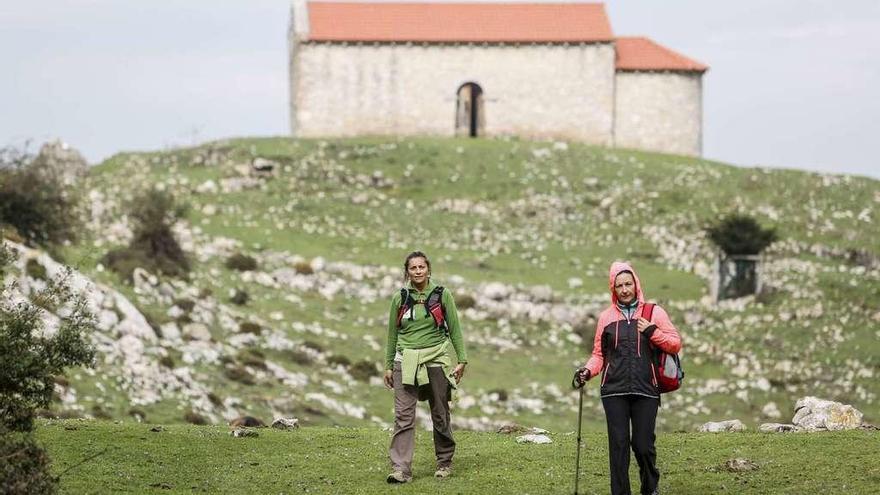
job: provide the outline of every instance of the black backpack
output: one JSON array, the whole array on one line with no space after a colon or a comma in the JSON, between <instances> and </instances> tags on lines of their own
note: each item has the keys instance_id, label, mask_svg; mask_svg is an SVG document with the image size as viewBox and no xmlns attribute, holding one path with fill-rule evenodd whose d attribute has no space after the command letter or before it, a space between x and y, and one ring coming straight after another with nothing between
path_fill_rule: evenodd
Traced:
<instances>
[{"instance_id":1,"label":"black backpack","mask_svg":"<svg viewBox=\"0 0 880 495\"><path fill-rule=\"evenodd\" d=\"M442 295L444 290L444 286L437 286L431 292L424 303L427 311L426 317L429 315L433 317L436 327L446 332L448 331L445 319L445 309L442 304ZM413 319L411 310L417 303L413 298L407 288L401 288L400 292L401 300L397 316L397 327L400 328L406 311L410 311L410 319Z\"/></svg>"}]
</instances>

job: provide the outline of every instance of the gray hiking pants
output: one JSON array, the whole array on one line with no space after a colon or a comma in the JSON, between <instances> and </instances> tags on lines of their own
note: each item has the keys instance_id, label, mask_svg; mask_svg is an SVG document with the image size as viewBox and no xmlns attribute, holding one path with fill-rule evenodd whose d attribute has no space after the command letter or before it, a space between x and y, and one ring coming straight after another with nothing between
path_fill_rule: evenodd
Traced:
<instances>
[{"instance_id":1,"label":"gray hiking pants","mask_svg":"<svg viewBox=\"0 0 880 495\"><path fill-rule=\"evenodd\" d=\"M412 475L412 462L415 444L415 419L419 393L419 386L403 385L400 362L396 362L393 368L395 424L389 452L392 470L399 470L408 476ZM456 445L452 435L449 409L450 387L441 367L428 367L430 383L423 386L430 389L422 392L427 392L433 425L433 435L437 467L450 467Z\"/></svg>"}]
</instances>

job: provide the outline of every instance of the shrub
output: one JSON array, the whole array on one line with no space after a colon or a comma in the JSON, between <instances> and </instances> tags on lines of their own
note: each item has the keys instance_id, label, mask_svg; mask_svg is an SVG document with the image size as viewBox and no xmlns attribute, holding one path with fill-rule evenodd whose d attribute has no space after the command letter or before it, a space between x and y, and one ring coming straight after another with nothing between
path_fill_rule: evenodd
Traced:
<instances>
[{"instance_id":1,"label":"shrub","mask_svg":"<svg viewBox=\"0 0 880 495\"><path fill-rule=\"evenodd\" d=\"M210 391L207 395L208 400L216 407L219 407L223 405L223 401L222 398L215 393Z\"/></svg>"},{"instance_id":2,"label":"shrub","mask_svg":"<svg viewBox=\"0 0 880 495\"><path fill-rule=\"evenodd\" d=\"M34 279L39 280L47 280L47 273L46 268L35 259L29 259L26 264L25 271L28 276Z\"/></svg>"},{"instance_id":3,"label":"shrub","mask_svg":"<svg viewBox=\"0 0 880 495\"><path fill-rule=\"evenodd\" d=\"M46 452L36 444L31 434L14 433L8 432L0 424L0 481L0 493L12 495L52 494L57 492L57 479L50 474L50 460Z\"/></svg>"},{"instance_id":4,"label":"shrub","mask_svg":"<svg viewBox=\"0 0 880 495\"><path fill-rule=\"evenodd\" d=\"M248 333L258 335L262 332L262 327L258 324L251 322L242 322L239 326L239 333Z\"/></svg>"},{"instance_id":5,"label":"shrub","mask_svg":"<svg viewBox=\"0 0 880 495\"><path fill-rule=\"evenodd\" d=\"M258 265L256 259L250 256L240 253L236 253L228 258L225 263L226 267L231 270L244 271L253 271L257 269Z\"/></svg>"},{"instance_id":6,"label":"shrub","mask_svg":"<svg viewBox=\"0 0 880 495\"><path fill-rule=\"evenodd\" d=\"M332 355L327 358L327 363L332 366L338 366L336 365L344 366L348 367L351 363L350 359L343 355Z\"/></svg>"},{"instance_id":7,"label":"shrub","mask_svg":"<svg viewBox=\"0 0 880 495\"><path fill-rule=\"evenodd\" d=\"M468 294L455 294L455 304L458 309L465 309L472 308L476 306L476 301L474 297Z\"/></svg>"},{"instance_id":8,"label":"shrub","mask_svg":"<svg viewBox=\"0 0 880 495\"><path fill-rule=\"evenodd\" d=\"M776 229L765 229L752 217L742 214L731 214L714 225L706 228L710 240L728 256L739 255L756 255L761 253L764 249L777 240Z\"/></svg>"},{"instance_id":9,"label":"shrub","mask_svg":"<svg viewBox=\"0 0 880 495\"><path fill-rule=\"evenodd\" d=\"M146 420L146 412L142 409L137 407L133 407L128 410L128 415L135 419L137 422L141 423Z\"/></svg>"},{"instance_id":10,"label":"shrub","mask_svg":"<svg viewBox=\"0 0 880 495\"><path fill-rule=\"evenodd\" d=\"M233 365L228 367L224 370L224 374L228 379L247 385L254 385L255 383L254 377L241 365Z\"/></svg>"},{"instance_id":11,"label":"shrub","mask_svg":"<svg viewBox=\"0 0 880 495\"><path fill-rule=\"evenodd\" d=\"M236 289L230 299L230 302L236 305L242 306L248 303L250 299L249 294L245 291L241 289Z\"/></svg>"},{"instance_id":12,"label":"shrub","mask_svg":"<svg viewBox=\"0 0 880 495\"><path fill-rule=\"evenodd\" d=\"M265 362L265 356L260 352L254 349L244 349L238 353L238 358L243 365L259 369L266 370L267 366Z\"/></svg>"},{"instance_id":13,"label":"shrub","mask_svg":"<svg viewBox=\"0 0 880 495\"><path fill-rule=\"evenodd\" d=\"M76 239L76 233L80 230L77 212L79 197L56 176L41 173L37 167L31 166L31 156L24 152L10 148L0 149L0 224L4 223L12 226L29 244L49 246Z\"/></svg>"},{"instance_id":14,"label":"shrub","mask_svg":"<svg viewBox=\"0 0 880 495\"><path fill-rule=\"evenodd\" d=\"M309 275L313 274L314 270L310 263L305 261L302 261L295 263L294 268L298 274Z\"/></svg>"},{"instance_id":15,"label":"shrub","mask_svg":"<svg viewBox=\"0 0 880 495\"><path fill-rule=\"evenodd\" d=\"M32 429L35 409L48 407L52 399L55 376L62 375L65 368L81 365L91 365L94 359L94 351L90 345L88 335L94 328L94 316L89 312L85 299L72 293L66 282L66 275L56 280L49 281L47 288L32 299L56 307L64 307L67 311L53 335L47 337L43 331L43 319L39 307L32 303L8 304L12 299L8 293L9 288L2 280L5 267L16 257L4 244L0 244L0 362L4 363L0 368L0 424L13 431L28 431Z\"/></svg>"},{"instance_id":16,"label":"shrub","mask_svg":"<svg viewBox=\"0 0 880 495\"><path fill-rule=\"evenodd\" d=\"M174 301L174 305L175 305L185 312L190 313L195 307L195 302L190 299L182 298L183 299L178 299Z\"/></svg>"},{"instance_id":17,"label":"shrub","mask_svg":"<svg viewBox=\"0 0 880 495\"><path fill-rule=\"evenodd\" d=\"M309 354L301 350L295 349L286 352L287 358L294 363L304 366L310 365L314 362Z\"/></svg>"},{"instance_id":18,"label":"shrub","mask_svg":"<svg viewBox=\"0 0 880 495\"><path fill-rule=\"evenodd\" d=\"M185 413L183 417L184 421L188 422L188 423L196 425L204 425L208 424L208 419L194 411L190 410Z\"/></svg>"},{"instance_id":19,"label":"shrub","mask_svg":"<svg viewBox=\"0 0 880 495\"><path fill-rule=\"evenodd\" d=\"M352 365L349 371L352 377L359 381L368 382L371 377L380 375L376 365L376 364L368 360L361 360Z\"/></svg>"},{"instance_id":20,"label":"shrub","mask_svg":"<svg viewBox=\"0 0 880 495\"><path fill-rule=\"evenodd\" d=\"M166 356L162 356L159 360L159 364L164 367L170 369L174 369L176 364L174 359L173 357L169 355L164 355Z\"/></svg>"},{"instance_id":21,"label":"shrub","mask_svg":"<svg viewBox=\"0 0 880 495\"><path fill-rule=\"evenodd\" d=\"M92 416L97 419L108 420L112 420L113 416L100 405L96 404L92 408Z\"/></svg>"},{"instance_id":22,"label":"shrub","mask_svg":"<svg viewBox=\"0 0 880 495\"><path fill-rule=\"evenodd\" d=\"M506 402L508 399L508 392L504 389L493 389L488 391L487 394L488 395L496 394L498 402Z\"/></svg>"},{"instance_id":23,"label":"shrub","mask_svg":"<svg viewBox=\"0 0 880 495\"><path fill-rule=\"evenodd\" d=\"M190 263L172 232L172 227L176 221L184 216L186 208L178 204L168 192L155 190L150 190L136 198L131 205L129 214L133 220L133 238L128 247L109 251L102 260L103 264L130 281L134 268L140 267L154 273L159 273L174 277L186 277L190 270Z\"/></svg>"},{"instance_id":24,"label":"shrub","mask_svg":"<svg viewBox=\"0 0 880 495\"><path fill-rule=\"evenodd\" d=\"M308 340L305 340L302 345L305 347L321 353L323 353L325 349L322 345L316 342Z\"/></svg>"}]
</instances>

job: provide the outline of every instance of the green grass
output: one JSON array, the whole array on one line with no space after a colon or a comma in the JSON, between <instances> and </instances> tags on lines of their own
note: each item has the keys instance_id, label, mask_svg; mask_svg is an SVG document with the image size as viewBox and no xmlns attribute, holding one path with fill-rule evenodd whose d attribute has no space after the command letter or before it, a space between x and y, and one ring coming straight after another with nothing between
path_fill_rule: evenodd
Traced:
<instances>
[{"instance_id":1,"label":"green grass","mask_svg":"<svg viewBox=\"0 0 880 495\"><path fill-rule=\"evenodd\" d=\"M232 438L225 427L165 426L162 432L152 432L147 424L82 421L51 421L38 424L37 439L46 445L53 460L53 473L60 476L62 493L256 493L367 494L412 493L480 494L492 493L531 494L572 493L574 480L575 444L573 429L551 433L552 445L519 445L512 436L492 433L456 432L457 449L452 477L441 482L432 478L434 468L430 432L418 430L413 484L391 487L383 481L388 471L387 450L390 434L377 428L332 428L312 427L286 432L260 428L258 438ZM744 494L875 493L880 481L880 439L876 430L807 434L715 434L677 433L661 434L657 439L658 459L663 493L686 494L731 493ZM607 450L605 433L590 431L585 433L581 461L581 494L608 493ZM725 462L735 458L749 459L759 467L755 470L737 473L726 470ZM630 469L633 488L638 489L637 465L633 462Z\"/></svg>"}]
</instances>

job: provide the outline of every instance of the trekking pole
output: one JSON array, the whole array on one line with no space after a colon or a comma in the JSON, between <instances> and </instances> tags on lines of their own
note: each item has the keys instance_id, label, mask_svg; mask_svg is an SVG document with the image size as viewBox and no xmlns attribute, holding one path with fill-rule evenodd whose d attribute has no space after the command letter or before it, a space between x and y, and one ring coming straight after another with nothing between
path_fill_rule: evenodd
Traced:
<instances>
[{"instance_id":1,"label":"trekking pole","mask_svg":"<svg viewBox=\"0 0 880 495\"><path fill-rule=\"evenodd\" d=\"M578 495L579 475L579 463L581 447L581 433L582 411L584 388L582 385L579 389L578 426L577 439L576 465L575 466L575 484L574 495Z\"/></svg>"}]
</instances>

